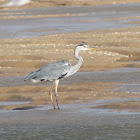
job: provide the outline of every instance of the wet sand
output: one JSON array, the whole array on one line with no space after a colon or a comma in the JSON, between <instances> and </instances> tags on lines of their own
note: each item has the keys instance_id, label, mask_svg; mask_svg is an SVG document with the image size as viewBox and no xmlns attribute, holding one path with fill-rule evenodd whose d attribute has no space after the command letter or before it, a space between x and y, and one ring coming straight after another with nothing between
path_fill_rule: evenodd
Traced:
<instances>
[{"instance_id":1,"label":"wet sand","mask_svg":"<svg viewBox=\"0 0 140 140\"><path fill-rule=\"evenodd\" d=\"M116 23L123 22L124 27L119 28L105 29L93 31L89 30L79 32L69 32L57 34L50 34L43 36L39 36L27 38L14 38L15 36L13 33L13 39L0 39L0 102L6 102L0 105L0 138L5 139L13 138L14 139L37 139L79 139L79 135L84 139L136 139L136 140L140 138L139 132L140 126L140 84L140 52L139 39L140 35L139 16L134 15L139 9L132 10L132 14L115 18L111 17L111 18L106 17L102 19L98 19L100 23L104 20L110 20ZM42 83L32 83L23 81L23 77L30 72L35 70L51 62L64 59L69 60L73 65L77 62L73 56L73 50L75 46L84 41L89 45L98 47L98 51L90 51L81 53L84 59L83 65L78 73L60 82L59 89L58 87L60 106L61 110L53 110L48 92L50 88L50 83L40 82ZM89 22L95 23L96 21L83 19L85 20L80 20L82 23ZM72 15L58 15L59 17L66 16L66 19ZM33 2L30 6L25 8L36 7ZM8 19L13 20L20 17L16 16ZM31 18L36 18L31 13ZM38 32L42 32L42 30L38 28ZM2 16L0 20L4 20ZM24 21L27 18L23 18Z\"/></svg>"}]
</instances>

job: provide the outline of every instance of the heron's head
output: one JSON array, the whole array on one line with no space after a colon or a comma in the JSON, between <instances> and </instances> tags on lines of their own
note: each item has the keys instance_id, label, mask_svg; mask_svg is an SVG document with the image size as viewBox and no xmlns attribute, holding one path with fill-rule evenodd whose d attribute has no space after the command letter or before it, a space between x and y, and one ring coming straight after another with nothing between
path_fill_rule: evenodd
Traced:
<instances>
[{"instance_id":1,"label":"heron's head","mask_svg":"<svg viewBox=\"0 0 140 140\"><path fill-rule=\"evenodd\" d=\"M80 51L81 50L96 50L96 48L92 48L85 44L80 44L78 45L77 45L75 49Z\"/></svg>"}]
</instances>

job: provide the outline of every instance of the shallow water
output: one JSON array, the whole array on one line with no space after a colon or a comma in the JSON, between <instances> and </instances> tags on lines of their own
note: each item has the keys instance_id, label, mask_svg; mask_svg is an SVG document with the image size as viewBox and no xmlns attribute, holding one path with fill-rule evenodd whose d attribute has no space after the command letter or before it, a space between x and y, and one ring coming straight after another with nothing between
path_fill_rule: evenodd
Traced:
<instances>
[{"instance_id":1,"label":"shallow water","mask_svg":"<svg viewBox=\"0 0 140 140\"><path fill-rule=\"evenodd\" d=\"M54 110L49 106L42 106L41 108L28 111L27 110L21 111L14 111L0 112L0 138L5 139L12 139L14 140L23 139L39 140L37 139L46 140L71 139L79 140L80 139L87 139L91 140L94 139L100 140L125 139L133 140L134 139L138 140L140 137L139 131L140 127L140 112L131 112L125 111L119 112L111 110L103 109L91 109L91 107L98 105L105 104L113 102L126 101L140 100L139 98L126 98L124 99L118 99L98 100L94 102L85 104L74 104L62 105L62 109L58 110Z\"/></svg>"},{"instance_id":2,"label":"shallow water","mask_svg":"<svg viewBox=\"0 0 140 140\"><path fill-rule=\"evenodd\" d=\"M0 19L0 39L11 38L20 38L31 37L49 34L54 34L72 32L84 31L99 30L110 28L115 28L126 27L137 26L133 24L125 24L135 21L140 20L136 17L139 17L140 9L140 4L138 3L136 4L127 4L117 5L95 6L97 7L81 6L63 7L43 8L25 9L6 11L7 10L2 10L0 11L3 17L7 17L6 13L9 12L9 16L16 17L14 16L22 17L26 17L23 19ZM29 16L40 15L42 16L47 15L57 15L62 16L60 15L65 14L65 17L37 18L25 18ZM128 19L108 20L105 19L120 18L122 18L123 17L128 17Z\"/></svg>"},{"instance_id":3,"label":"shallow water","mask_svg":"<svg viewBox=\"0 0 140 140\"><path fill-rule=\"evenodd\" d=\"M79 121L77 117L73 115L73 119L73 123L63 123L59 120L63 120L67 119L67 114L66 117L61 117L63 118L59 119L58 123L52 125L49 123L49 119L45 121L47 122L41 123L28 124L26 123L18 123L13 125L7 126L9 125L5 124L0 128L0 137L4 140L4 139L8 139L17 140L22 139L39 140L37 139L44 140L59 140L57 139L65 140L69 140L73 139L78 140L80 139L99 140L125 139L134 140L139 140L140 137L139 132L139 128L138 115L115 115L109 116L111 115L101 116L103 117L96 115L92 118L90 117L86 117L88 118L83 120L86 121L89 119L88 123L90 123L90 125L88 125L81 121L82 120ZM55 113L51 113L51 115L59 115L60 118L60 113ZM133 121L135 117L136 121ZM129 120L132 123L128 123Z\"/></svg>"}]
</instances>

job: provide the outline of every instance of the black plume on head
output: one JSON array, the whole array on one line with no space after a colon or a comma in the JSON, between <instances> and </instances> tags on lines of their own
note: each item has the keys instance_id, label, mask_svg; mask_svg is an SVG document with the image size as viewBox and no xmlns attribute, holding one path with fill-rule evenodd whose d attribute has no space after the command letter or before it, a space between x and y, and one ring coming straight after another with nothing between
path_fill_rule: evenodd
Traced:
<instances>
[{"instance_id":1,"label":"black plume on head","mask_svg":"<svg viewBox=\"0 0 140 140\"><path fill-rule=\"evenodd\" d=\"M82 43L77 46L81 46L88 45L84 42L82 42Z\"/></svg>"}]
</instances>

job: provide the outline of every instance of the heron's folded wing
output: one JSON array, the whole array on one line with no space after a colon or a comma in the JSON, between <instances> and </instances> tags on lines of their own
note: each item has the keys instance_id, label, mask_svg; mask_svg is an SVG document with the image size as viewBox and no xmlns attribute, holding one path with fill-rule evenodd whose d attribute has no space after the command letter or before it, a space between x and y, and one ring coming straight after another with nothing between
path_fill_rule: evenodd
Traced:
<instances>
[{"instance_id":1,"label":"heron's folded wing","mask_svg":"<svg viewBox=\"0 0 140 140\"><path fill-rule=\"evenodd\" d=\"M32 79L41 80L51 80L62 79L69 71L71 67L71 65L69 61L63 60L62 61L58 61L47 65L38 70L39 71L37 71L33 73L35 74L31 73L32 75Z\"/></svg>"}]
</instances>

